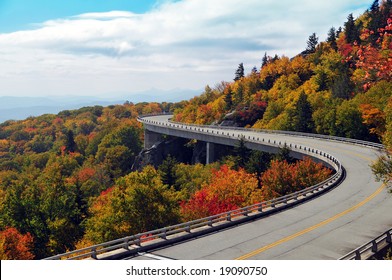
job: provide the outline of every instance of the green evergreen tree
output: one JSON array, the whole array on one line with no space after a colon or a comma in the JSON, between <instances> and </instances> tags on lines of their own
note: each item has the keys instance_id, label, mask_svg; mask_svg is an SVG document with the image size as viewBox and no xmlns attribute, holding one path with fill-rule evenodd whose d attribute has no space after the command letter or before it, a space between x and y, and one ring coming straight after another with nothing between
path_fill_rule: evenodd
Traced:
<instances>
[{"instance_id":1,"label":"green evergreen tree","mask_svg":"<svg viewBox=\"0 0 392 280\"><path fill-rule=\"evenodd\" d=\"M318 87L318 91L324 91L329 89L328 82L328 78L329 78L326 72L324 71L319 71L315 77L316 82L319 88Z\"/></svg>"},{"instance_id":2,"label":"green evergreen tree","mask_svg":"<svg viewBox=\"0 0 392 280\"><path fill-rule=\"evenodd\" d=\"M287 145L286 142L282 148L281 147L278 154L274 155L274 159L280 161L285 161L289 163L294 163L296 160L292 157L290 156L291 150Z\"/></svg>"},{"instance_id":3,"label":"green evergreen tree","mask_svg":"<svg viewBox=\"0 0 392 280\"><path fill-rule=\"evenodd\" d=\"M244 71L244 67L243 63L240 63L235 73L235 76L234 81L238 81L239 80L245 76Z\"/></svg>"},{"instance_id":4,"label":"green evergreen tree","mask_svg":"<svg viewBox=\"0 0 392 280\"><path fill-rule=\"evenodd\" d=\"M268 57L266 51L262 59L262 68L266 66L268 63Z\"/></svg>"},{"instance_id":5,"label":"green evergreen tree","mask_svg":"<svg viewBox=\"0 0 392 280\"><path fill-rule=\"evenodd\" d=\"M237 168L245 168L247 162L248 162L251 151L249 148L247 148L245 144L246 142L244 138L241 138L238 144L234 149L235 159L235 164Z\"/></svg>"},{"instance_id":6,"label":"green evergreen tree","mask_svg":"<svg viewBox=\"0 0 392 280\"><path fill-rule=\"evenodd\" d=\"M382 2L381 9L381 21L383 25L385 25L387 24L388 18L391 16L392 12L392 0L385 0ZM383 27L385 26L381 26Z\"/></svg>"},{"instance_id":7,"label":"green evergreen tree","mask_svg":"<svg viewBox=\"0 0 392 280\"><path fill-rule=\"evenodd\" d=\"M74 135L72 130L68 130L66 135L66 139L65 148L67 152L75 152L76 148L76 143L74 139Z\"/></svg>"},{"instance_id":8,"label":"green evergreen tree","mask_svg":"<svg viewBox=\"0 0 392 280\"><path fill-rule=\"evenodd\" d=\"M379 0L374 0L374 1L371 6L370 8L370 12L373 13L378 13L380 9L379 2Z\"/></svg>"},{"instance_id":9,"label":"green evergreen tree","mask_svg":"<svg viewBox=\"0 0 392 280\"><path fill-rule=\"evenodd\" d=\"M309 38L307 42L307 46L306 53L310 54L315 52L318 44L318 39L319 39L316 35L316 33L313 33L313 34L309 36Z\"/></svg>"},{"instance_id":10,"label":"green evergreen tree","mask_svg":"<svg viewBox=\"0 0 392 280\"><path fill-rule=\"evenodd\" d=\"M168 186L170 187L175 185L176 171L176 166L178 162L175 158L170 155L162 162L162 164L158 167L158 171L161 177L162 181L163 184Z\"/></svg>"},{"instance_id":11,"label":"green evergreen tree","mask_svg":"<svg viewBox=\"0 0 392 280\"><path fill-rule=\"evenodd\" d=\"M370 20L368 27L368 28L370 32L369 41L374 47L377 43L377 41L380 37L379 28L380 28L384 27L386 23L385 22L383 27L382 16L380 9L379 2L380 1L376 0L375 0L372 5L369 12Z\"/></svg>"},{"instance_id":12,"label":"green evergreen tree","mask_svg":"<svg viewBox=\"0 0 392 280\"><path fill-rule=\"evenodd\" d=\"M352 13L349 15L345 24L345 29L346 39L347 43L353 44L355 42L360 43L360 32L358 27L356 26L354 18Z\"/></svg>"},{"instance_id":13,"label":"green evergreen tree","mask_svg":"<svg viewBox=\"0 0 392 280\"><path fill-rule=\"evenodd\" d=\"M337 51L338 47L337 48L336 35L336 29L333 27L332 26L328 33L327 41L330 45L333 50Z\"/></svg>"},{"instance_id":14,"label":"green evergreen tree","mask_svg":"<svg viewBox=\"0 0 392 280\"><path fill-rule=\"evenodd\" d=\"M310 104L307 98L307 96L303 91L300 95L298 100L295 105L295 109L293 121L293 127L295 131L302 132L312 132L314 129L314 123L312 118L312 114L313 112Z\"/></svg>"},{"instance_id":15,"label":"green evergreen tree","mask_svg":"<svg viewBox=\"0 0 392 280\"><path fill-rule=\"evenodd\" d=\"M351 95L352 89L352 87L350 79L348 74L347 71L342 71L333 82L332 87L332 95L336 98L349 99Z\"/></svg>"},{"instance_id":16,"label":"green evergreen tree","mask_svg":"<svg viewBox=\"0 0 392 280\"><path fill-rule=\"evenodd\" d=\"M253 150L250 154L249 160L245 163L245 169L248 173L257 175L256 176L258 181L258 188L262 188L261 176L263 172L267 170L270 166L270 163L272 159L271 154L265 152Z\"/></svg>"},{"instance_id":17,"label":"green evergreen tree","mask_svg":"<svg viewBox=\"0 0 392 280\"><path fill-rule=\"evenodd\" d=\"M336 38L339 38L341 33L343 32L342 27L339 27L336 32Z\"/></svg>"}]
</instances>

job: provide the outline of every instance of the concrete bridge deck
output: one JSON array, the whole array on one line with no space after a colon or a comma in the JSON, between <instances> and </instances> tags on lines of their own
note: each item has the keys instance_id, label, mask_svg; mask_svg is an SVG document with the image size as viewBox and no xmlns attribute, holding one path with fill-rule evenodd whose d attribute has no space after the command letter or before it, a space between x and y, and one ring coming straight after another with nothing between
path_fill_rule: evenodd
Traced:
<instances>
[{"instance_id":1,"label":"concrete bridge deck","mask_svg":"<svg viewBox=\"0 0 392 280\"><path fill-rule=\"evenodd\" d=\"M346 178L338 187L317 198L288 210L261 219L186 242L150 252L134 259L337 259L359 246L392 227L392 196L381 182L376 182L369 166L376 159L379 153L376 149L343 142L289 135L258 132L249 130L239 132L246 138L262 138L266 141L288 143L295 145L303 145L327 152L339 159L346 170ZM224 144L227 140L223 139L225 134L234 135L239 133L237 129L217 128L209 128L207 132L200 132L196 127L185 125L179 127L169 123L170 116L152 116L141 119L146 129L152 132Z\"/></svg>"}]
</instances>

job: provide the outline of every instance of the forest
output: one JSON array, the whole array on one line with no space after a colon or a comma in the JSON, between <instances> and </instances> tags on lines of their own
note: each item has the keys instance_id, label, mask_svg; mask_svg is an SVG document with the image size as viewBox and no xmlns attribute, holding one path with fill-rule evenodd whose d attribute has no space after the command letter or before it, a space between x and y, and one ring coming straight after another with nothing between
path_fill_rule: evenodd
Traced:
<instances>
[{"instance_id":1,"label":"forest","mask_svg":"<svg viewBox=\"0 0 392 280\"><path fill-rule=\"evenodd\" d=\"M238 67L232 82L223 82L212 88L207 86L201 95L185 102L184 107L175 110L175 119L182 122L202 124L222 123L227 122L240 126L256 128L308 132L374 141L383 141L390 142L390 128L386 123L391 113L391 75L392 71L391 54L391 30L392 26L391 9L391 1L384 1L381 8L376 0L370 9L356 19L350 13L343 28L330 28L326 42L318 42L317 34L310 34L305 51L293 58L263 55L260 69L255 66L249 75L244 75L244 66L242 62Z\"/></svg>"},{"instance_id":2,"label":"forest","mask_svg":"<svg viewBox=\"0 0 392 280\"><path fill-rule=\"evenodd\" d=\"M379 5L377 0L367 11L356 19L349 15L343 27L329 29L327 42L318 42L317 34L311 34L303 52L293 58L264 55L260 60L261 65L245 76L243 63L238 65L232 82L221 82L214 87L207 86L202 94L190 100L177 103L145 103L87 107L71 111L63 111L56 115L49 114L20 121L6 121L0 125L0 259L39 259L105 241L227 211L293 192L324 180L330 176L332 171L306 158L294 160L284 148L276 155L247 150L242 142L229 154L213 164L185 164L169 156L158 167L146 166L141 170L132 169L133 162L142 149L143 127L136 119L139 115L172 111L176 121L199 124L224 124L264 129L288 130L340 136L384 143L388 149L392 149L392 55L392 1L388 0ZM372 167L380 180L389 181L392 173L392 159L386 154Z\"/></svg>"}]
</instances>

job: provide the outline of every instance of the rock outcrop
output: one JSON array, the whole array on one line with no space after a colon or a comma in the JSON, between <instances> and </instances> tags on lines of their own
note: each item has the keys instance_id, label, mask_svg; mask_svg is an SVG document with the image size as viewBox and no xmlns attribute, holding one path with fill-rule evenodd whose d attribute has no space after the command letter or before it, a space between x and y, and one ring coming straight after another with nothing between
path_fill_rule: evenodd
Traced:
<instances>
[{"instance_id":1,"label":"rock outcrop","mask_svg":"<svg viewBox=\"0 0 392 280\"><path fill-rule=\"evenodd\" d=\"M157 167L165 160L169 155L177 159L177 161L187 163L192 163L193 149L194 148L185 146L190 141L182 138L170 138L166 140L158 143L151 147L152 148L142 150L140 154L136 158L132 168L132 170L142 170L145 166L150 165Z\"/></svg>"}]
</instances>

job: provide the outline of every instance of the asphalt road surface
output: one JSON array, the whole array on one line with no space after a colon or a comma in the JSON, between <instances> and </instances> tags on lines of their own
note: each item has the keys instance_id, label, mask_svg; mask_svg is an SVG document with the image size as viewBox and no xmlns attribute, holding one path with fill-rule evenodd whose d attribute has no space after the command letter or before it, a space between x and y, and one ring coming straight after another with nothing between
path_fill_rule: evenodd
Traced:
<instances>
[{"instance_id":1,"label":"asphalt road surface","mask_svg":"<svg viewBox=\"0 0 392 280\"><path fill-rule=\"evenodd\" d=\"M182 243L137 256L133 259L179 259L183 260L204 259L224 260L229 259L292 259L306 260L315 259L319 260L332 259L337 259L392 227L392 196L381 182L376 182L369 165L375 160L379 154L378 150L341 142L251 131L240 131L245 136L253 136L316 148L332 154L339 159L346 170L346 178L338 187L314 199L295 207L264 218ZM145 118L163 124L168 122L169 116L157 116ZM224 130L235 134L235 130L231 131Z\"/></svg>"}]
</instances>

